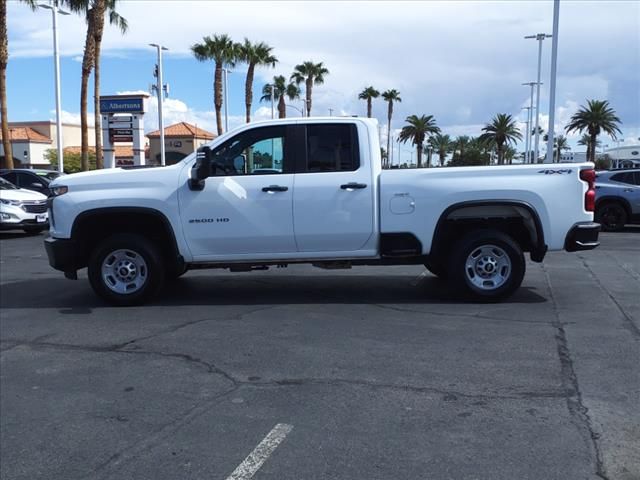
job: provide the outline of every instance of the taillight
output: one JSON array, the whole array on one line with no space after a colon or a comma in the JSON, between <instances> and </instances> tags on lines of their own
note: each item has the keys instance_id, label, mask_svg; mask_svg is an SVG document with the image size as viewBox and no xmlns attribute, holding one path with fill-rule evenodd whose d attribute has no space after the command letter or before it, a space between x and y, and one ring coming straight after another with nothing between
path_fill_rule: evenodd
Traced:
<instances>
[{"instance_id":1,"label":"taillight","mask_svg":"<svg viewBox=\"0 0 640 480\"><path fill-rule=\"evenodd\" d=\"M596 175L595 170L592 169L580 170L580 179L588 183L588 189L585 195L584 204L585 210L591 212L595 211L595 183Z\"/></svg>"}]
</instances>

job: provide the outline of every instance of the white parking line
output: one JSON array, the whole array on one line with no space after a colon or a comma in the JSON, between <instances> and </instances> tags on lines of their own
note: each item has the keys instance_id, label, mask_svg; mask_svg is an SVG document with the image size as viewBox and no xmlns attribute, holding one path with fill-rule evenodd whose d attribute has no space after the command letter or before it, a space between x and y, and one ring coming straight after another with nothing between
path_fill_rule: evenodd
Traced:
<instances>
[{"instance_id":1,"label":"white parking line","mask_svg":"<svg viewBox=\"0 0 640 480\"><path fill-rule=\"evenodd\" d=\"M294 426L287 424L277 424L257 446L233 472L226 480L249 480L259 470L264 463L291 431Z\"/></svg>"}]
</instances>

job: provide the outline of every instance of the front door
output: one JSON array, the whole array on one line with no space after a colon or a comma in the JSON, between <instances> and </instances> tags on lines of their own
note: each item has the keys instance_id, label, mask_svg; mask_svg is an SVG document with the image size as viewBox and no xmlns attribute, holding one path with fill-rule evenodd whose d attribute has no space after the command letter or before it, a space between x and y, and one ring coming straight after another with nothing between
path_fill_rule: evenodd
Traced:
<instances>
[{"instance_id":1,"label":"front door","mask_svg":"<svg viewBox=\"0 0 640 480\"><path fill-rule=\"evenodd\" d=\"M295 236L299 252L335 252L339 256L344 256L337 252L350 252L349 256L368 256L372 254L370 241L374 232L374 203L375 187L372 183L371 165L366 164L367 158L360 155L358 131L356 124L342 123L311 123L306 126L305 151L298 158L295 180L294 203L294 216Z\"/></svg>"},{"instance_id":2,"label":"front door","mask_svg":"<svg viewBox=\"0 0 640 480\"><path fill-rule=\"evenodd\" d=\"M252 129L238 134L214 149L212 153L212 176L206 179L204 189L200 191L191 191L188 186L189 171L184 176L179 192L179 199L184 233L191 252L195 260L240 259L244 256L268 258L273 254L292 253L296 251L293 227L292 209L293 201L293 154L287 138L287 125Z\"/></svg>"}]
</instances>

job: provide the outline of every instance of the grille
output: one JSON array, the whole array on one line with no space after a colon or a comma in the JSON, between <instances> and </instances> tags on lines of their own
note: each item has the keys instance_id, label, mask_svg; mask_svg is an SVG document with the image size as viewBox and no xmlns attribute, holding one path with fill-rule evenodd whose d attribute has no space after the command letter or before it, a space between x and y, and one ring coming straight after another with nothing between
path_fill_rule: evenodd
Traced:
<instances>
[{"instance_id":1,"label":"grille","mask_svg":"<svg viewBox=\"0 0 640 480\"><path fill-rule=\"evenodd\" d=\"M42 201L44 202L23 203L22 209L26 211L26 212L31 213L37 213L35 214L45 213L47 210L47 205L46 201Z\"/></svg>"}]
</instances>

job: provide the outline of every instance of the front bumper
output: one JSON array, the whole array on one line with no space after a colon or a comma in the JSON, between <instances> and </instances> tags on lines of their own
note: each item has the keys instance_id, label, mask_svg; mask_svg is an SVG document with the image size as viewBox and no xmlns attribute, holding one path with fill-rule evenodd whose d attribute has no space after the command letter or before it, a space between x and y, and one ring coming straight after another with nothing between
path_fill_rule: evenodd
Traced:
<instances>
[{"instance_id":1,"label":"front bumper","mask_svg":"<svg viewBox=\"0 0 640 480\"><path fill-rule=\"evenodd\" d=\"M574 224L567 234L565 241L565 250L569 252L588 250L593 249L600 245L598 238L601 227L600 223L590 222L580 222L575 224Z\"/></svg>"},{"instance_id":2,"label":"front bumper","mask_svg":"<svg viewBox=\"0 0 640 480\"><path fill-rule=\"evenodd\" d=\"M66 274L75 273L79 267L77 264L77 253L78 251L76 242L69 239L62 239L54 238L49 236L44 241L45 248L51 268L62 271Z\"/></svg>"},{"instance_id":3,"label":"front bumper","mask_svg":"<svg viewBox=\"0 0 640 480\"><path fill-rule=\"evenodd\" d=\"M49 227L49 221L40 222L30 219L18 221L4 221L0 222L0 230L9 230L29 228L40 228L45 229Z\"/></svg>"}]
</instances>

